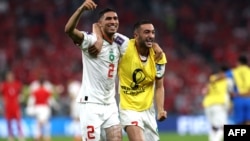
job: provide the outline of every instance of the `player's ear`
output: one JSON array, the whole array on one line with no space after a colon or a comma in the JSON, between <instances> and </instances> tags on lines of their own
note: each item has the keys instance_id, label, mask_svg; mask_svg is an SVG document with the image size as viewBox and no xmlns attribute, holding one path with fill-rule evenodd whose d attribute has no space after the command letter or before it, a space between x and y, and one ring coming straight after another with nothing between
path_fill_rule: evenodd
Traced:
<instances>
[{"instance_id":1,"label":"player's ear","mask_svg":"<svg viewBox=\"0 0 250 141\"><path fill-rule=\"evenodd\" d=\"M102 21L99 20L97 23L98 26L101 27L102 27Z\"/></svg>"},{"instance_id":2,"label":"player's ear","mask_svg":"<svg viewBox=\"0 0 250 141\"><path fill-rule=\"evenodd\" d=\"M136 31L135 30L133 36L134 34L134 38L136 38L138 35Z\"/></svg>"}]
</instances>

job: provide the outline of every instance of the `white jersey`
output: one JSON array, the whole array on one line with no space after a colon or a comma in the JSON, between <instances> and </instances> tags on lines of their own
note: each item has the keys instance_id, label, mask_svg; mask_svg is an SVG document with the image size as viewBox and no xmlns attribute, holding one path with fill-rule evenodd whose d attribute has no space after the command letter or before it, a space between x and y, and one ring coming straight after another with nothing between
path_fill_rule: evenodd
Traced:
<instances>
[{"instance_id":1,"label":"white jersey","mask_svg":"<svg viewBox=\"0 0 250 141\"><path fill-rule=\"evenodd\" d=\"M114 42L111 44L104 40L102 48L100 53L99 53L97 58L94 58L88 54L88 47L92 46L96 40L96 36L93 34L89 34L83 31L84 39L80 47L82 50L83 73L82 78L82 83L80 91L77 98L77 102L87 102L105 104L115 103L115 80L117 73L118 62L121 54L119 50L125 50L127 43L130 40L127 37L118 33L115 33L114 38Z\"/></svg>"}]
</instances>

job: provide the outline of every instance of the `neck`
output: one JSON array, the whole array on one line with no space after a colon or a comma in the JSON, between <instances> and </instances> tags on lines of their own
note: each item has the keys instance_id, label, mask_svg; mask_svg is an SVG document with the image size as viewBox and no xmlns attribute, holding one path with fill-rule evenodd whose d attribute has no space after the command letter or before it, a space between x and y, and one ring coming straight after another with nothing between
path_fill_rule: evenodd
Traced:
<instances>
[{"instance_id":1,"label":"neck","mask_svg":"<svg viewBox=\"0 0 250 141\"><path fill-rule=\"evenodd\" d=\"M110 43L111 45L113 41L113 34L111 35L103 33L103 39Z\"/></svg>"},{"instance_id":2,"label":"neck","mask_svg":"<svg viewBox=\"0 0 250 141\"><path fill-rule=\"evenodd\" d=\"M137 42L136 44L136 48L138 53L143 56L148 56L149 52L149 48L143 46L138 44Z\"/></svg>"}]
</instances>

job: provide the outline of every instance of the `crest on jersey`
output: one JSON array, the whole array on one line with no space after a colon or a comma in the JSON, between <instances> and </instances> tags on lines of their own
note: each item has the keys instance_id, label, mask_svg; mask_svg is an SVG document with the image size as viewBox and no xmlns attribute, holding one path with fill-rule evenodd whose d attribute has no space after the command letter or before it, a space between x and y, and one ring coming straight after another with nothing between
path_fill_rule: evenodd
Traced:
<instances>
[{"instance_id":1,"label":"crest on jersey","mask_svg":"<svg viewBox=\"0 0 250 141\"><path fill-rule=\"evenodd\" d=\"M114 61L115 57L113 50L111 49L109 52L109 59L112 63Z\"/></svg>"},{"instance_id":2,"label":"crest on jersey","mask_svg":"<svg viewBox=\"0 0 250 141\"><path fill-rule=\"evenodd\" d=\"M136 89L138 89L140 83L144 81L146 77L142 69L135 69L132 75L133 82L132 82L130 86L131 86L131 88L135 90Z\"/></svg>"}]
</instances>

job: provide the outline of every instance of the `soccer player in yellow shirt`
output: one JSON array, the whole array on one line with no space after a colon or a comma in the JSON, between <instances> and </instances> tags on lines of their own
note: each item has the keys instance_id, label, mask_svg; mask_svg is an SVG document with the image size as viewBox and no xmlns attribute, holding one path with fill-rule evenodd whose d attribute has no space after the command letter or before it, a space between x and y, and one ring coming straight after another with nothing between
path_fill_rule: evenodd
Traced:
<instances>
[{"instance_id":1,"label":"soccer player in yellow shirt","mask_svg":"<svg viewBox=\"0 0 250 141\"><path fill-rule=\"evenodd\" d=\"M230 106L230 93L232 92L233 88L233 83L232 79L226 78L218 80L220 81L213 82L216 78L216 74L212 74L209 78L210 81L204 89L202 93L204 94L204 98L202 103L204 108L205 115L210 125L209 136L208 134L209 141L222 141L223 137L223 129L224 125L228 123L228 114ZM220 74L226 72L227 68L227 67L222 66L219 72Z\"/></svg>"},{"instance_id":2,"label":"soccer player in yellow shirt","mask_svg":"<svg viewBox=\"0 0 250 141\"><path fill-rule=\"evenodd\" d=\"M138 21L134 26L134 39L131 39L128 45L126 50L120 59L118 70L119 82L120 104L120 113L121 123L128 135L129 141L158 141L159 137L157 129L157 125L155 117L155 113L154 100L155 100L157 112L158 112L157 119L160 120L164 120L166 117L166 112L164 109L164 92L163 79L165 71L165 65L167 61L164 53L161 60L155 62L154 56L154 52L152 47L154 42L155 36L155 31L154 27L152 23L146 20Z\"/></svg>"}]
</instances>

